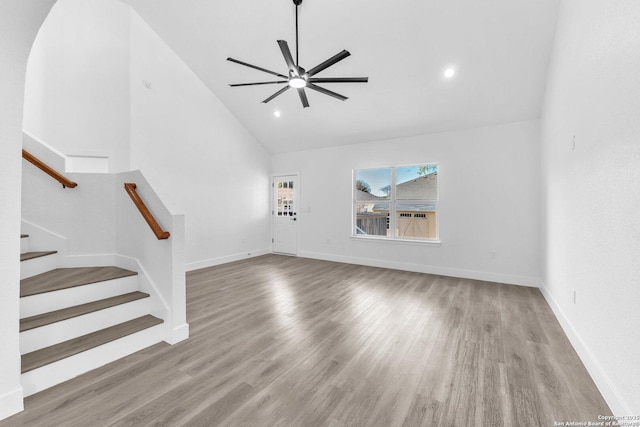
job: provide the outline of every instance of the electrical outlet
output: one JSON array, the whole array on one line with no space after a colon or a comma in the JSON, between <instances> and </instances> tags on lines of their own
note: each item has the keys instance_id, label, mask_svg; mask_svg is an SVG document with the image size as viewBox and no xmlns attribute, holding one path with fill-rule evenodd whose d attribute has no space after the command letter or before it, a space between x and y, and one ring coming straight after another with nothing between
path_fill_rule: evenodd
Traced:
<instances>
[{"instance_id":1,"label":"electrical outlet","mask_svg":"<svg viewBox=\"0 0 640 427\"><path fill-rule=\"evenodd\" d=\"M496 259L497 254L496 251L490 251L490 259Z\"/></svg>"},{"instance_id":2,"label":"electrical outlet","mask_svg":"<svg viewBox=\"0 0 640 427\"><path fill-rule=\"evenodd\" d=\"M575 151L576 147L576 145L575 134L572 139L571 148L572 151Z\"/></svg>"}]
</instances>

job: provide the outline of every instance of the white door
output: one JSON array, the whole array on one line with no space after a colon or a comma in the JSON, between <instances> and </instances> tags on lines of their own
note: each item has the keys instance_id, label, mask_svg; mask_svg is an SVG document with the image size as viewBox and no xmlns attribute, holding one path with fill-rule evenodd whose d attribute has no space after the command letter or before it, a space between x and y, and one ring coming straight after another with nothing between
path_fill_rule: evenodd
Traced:
<instances>
[{"instance_id":1,"label":"white door","mask_svg":"<svg viewBox=\"0 0 640 427\"><path fill-rule=\"evenodd\" d=\"M297 216L298 196L297 175L287 175L285 176L273 176L273 251L278 253L297 255L297 228L298 221Z\"/></svg>"}]
</instances>

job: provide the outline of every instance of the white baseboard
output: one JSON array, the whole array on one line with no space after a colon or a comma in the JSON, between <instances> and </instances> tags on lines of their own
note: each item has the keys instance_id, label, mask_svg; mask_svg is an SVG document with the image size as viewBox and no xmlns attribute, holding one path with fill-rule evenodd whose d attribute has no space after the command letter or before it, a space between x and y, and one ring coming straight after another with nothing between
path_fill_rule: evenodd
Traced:
<instances>
[{"instance_id":1,"label":"white baseboard","mask_svg":"<svg viewBox=\"0 0 640 427\"><path fill-rule=\"evenodd\" d=\"M615 416L633 415L630 409L617 391L606 372L594 356L580 335L548 289L541 283L540 289L547 302L551 308L572 345L613 413Z\"/></svg>"},{"instance_id":2,"label":"white baseboard","mask_svg":"<svg viewBox=\"0 0 640 427\"><path fill-rule=\"evenodd\" d=\"M227 263L245 259L259 256L271 253L271 248L263 248L265 249L252 250L245 252L226 256L217 258L213 258L205 260L188 263L185 267L186 271L191 271L199 269L206 268Z\"/></svg>"},{"instance_id":3,"label":"white baseboard","mask_svg":"<svg viewBox=\"0 0 640 427\"><path fill-rule=\"evenodd\" d=\"M454 277L478 280L515 285L533 287L540 287L541 282L539 278L471 270L460 269L445 267L401 262L386 260L364 258L303 251L298 253L299 257L331 261L345 263L377 267L422 273Z\"/></svg>"},{"instance_id":4,"label":"white baseboard","mask_svg":"<svg viewBox=\"0 0 640 427\"><path fill-rule=\"evenodd\" d=\"M189 338L189 323L185 323L169 330L169 335L166 341L168 344L173 345L178 343Z\"/></svg>"},{"instance_id":5,"label":"white baseboard","mask_svg":"<svg viewBox=\"0 0 640 427\"><path fill-rule=\"evenodd\" d=\"M115 254L72 254L61 256L58 261L59 268L89 267L116 266L135 271L135 268L127 268L130 266L124 266L117 264L119 255Z\"/></svg>"},{"instance_id":6,"label":"white baseboard","mask_svg":"<svg viewBox=\"0 0 640 427\"><path fill-rule=\"evenodd\" d=\"M23 397L23 390L21 386L18 386L17 388L2 395L0 395L0 421L24 410Z\"/></svg>"}]
</instances>

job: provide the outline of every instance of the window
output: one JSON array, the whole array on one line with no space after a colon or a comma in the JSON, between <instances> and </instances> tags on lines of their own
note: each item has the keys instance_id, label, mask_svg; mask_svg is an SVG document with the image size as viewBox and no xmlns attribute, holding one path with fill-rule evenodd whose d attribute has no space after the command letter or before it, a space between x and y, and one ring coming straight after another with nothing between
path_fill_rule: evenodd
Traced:
<instances>
[{"instance_id":1,"label":"window","mask_svg":"<svg viewBox=\"0 0 640 427\"><path fill-rule=\"evenodd\" d=\"M359 237L377 237L407 240L434 240L438 239L437 218L438 186L438 164L422 164L418 165L372 169L353 170L353 214L354 226L353 235Z\"/></svg>"},{"instance_id":2,"label":"window","mask_svg":"<svg viewBox=\"0 0 640 427\"><path fill-rule=\"evenodd\" d=\"M293 201L294 182L286 182L279 181L277 191L277 216L293 216L294 212L292 211Z\"/></svg>"}]
</instances>

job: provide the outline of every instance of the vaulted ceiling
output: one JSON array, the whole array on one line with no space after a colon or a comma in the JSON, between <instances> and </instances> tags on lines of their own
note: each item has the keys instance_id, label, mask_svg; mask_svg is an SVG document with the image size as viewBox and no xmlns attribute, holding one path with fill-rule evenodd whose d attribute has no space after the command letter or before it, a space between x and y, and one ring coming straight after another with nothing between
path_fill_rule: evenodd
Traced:
<instances>
[{"instance_id":1,"label":"vaulted ceiling","mask_svg":"<svg viewBox=\"0 0 640 427\"><path fill-rule=\"evenodd\" d=\"M343 102L307 89L310 107L303 109L296 93L290 90L267 104L260 102L283 86L270 85L232 88L228 84L272 80L273 76L226 61L228 56L285 74L287 68L276 41L284 38L295 53L295 6L291 0L123 0L135 9L229 109L272 153L353 143L537 118L540 113L559 0L348 0L304 0L300 8L300 65L309 69L344 49L351 51L351 56L319 74L324 77L345 76L369 76L369 84L324 84L328 88L350 98ZM442 78L446 67L454 67L457 74L451 79ZM280 117L273 116L276 109L282 113Z\"/></svg>"}]
</instances>

